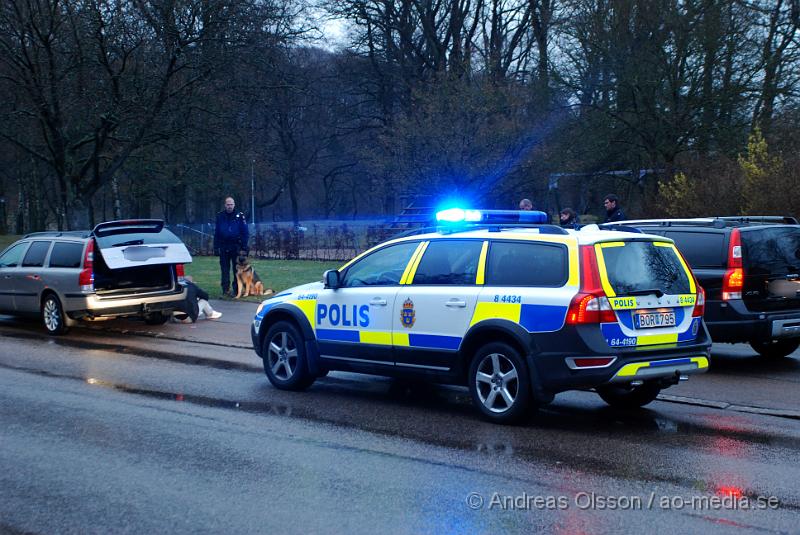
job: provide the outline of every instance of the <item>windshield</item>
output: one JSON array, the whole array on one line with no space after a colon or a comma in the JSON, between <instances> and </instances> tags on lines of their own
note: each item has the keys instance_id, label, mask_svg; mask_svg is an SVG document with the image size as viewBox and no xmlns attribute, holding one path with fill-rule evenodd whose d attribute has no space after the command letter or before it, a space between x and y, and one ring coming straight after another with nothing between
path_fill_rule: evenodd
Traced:
<instances>
[{"instance_id":1,"label":"windshield","mask_svg":"<svg viewBox=\"0 0 800 535\"><path fill-rule=\"evenodd\" d=\"M691 293L689 277L674 249L667 244L643 241L617 242L611 244L601 244L602 256L604 260L608 280L616 294L622 296L651 290L670 295Z\"/></svg>"}]
</instances>

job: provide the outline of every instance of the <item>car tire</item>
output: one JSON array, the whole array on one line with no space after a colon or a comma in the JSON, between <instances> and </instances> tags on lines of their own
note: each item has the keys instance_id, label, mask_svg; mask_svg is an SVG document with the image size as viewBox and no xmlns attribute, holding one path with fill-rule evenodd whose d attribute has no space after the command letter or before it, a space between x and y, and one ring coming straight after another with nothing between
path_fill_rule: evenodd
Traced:
<instances>
[{"instance_id":1,"label":"car tire","mask_svg":"<svg viewBox=\"0 0 800 535\"><path fill-rule=\"evenodd\" d=\"M510 345L500 342L494 342L482 346L476 353L472 360L469 368L468 385L474 403L487 420L500 424L516 423L529 414L532 407L530 379L527 366L519 352Z\"/></svg>"},{"instance_id":2,"label":"car tire","mask_svg":"<svg viewBox=\"0 0 800 535\"><path fill-rule=\"evenodd\" d=\"M156 326L165 324L170 318L170 315L163 312L154 312L144 316L144 322L148 325Z\"/></svg>"},{"instance_id":3,"label":"car tire","mask_svg":"<svg viewBox=\"0 0 800 535\"><path fill-rule=\"evenodd\" d=\"M41 315L43 324L48 334L55 336L66 334L69 329L69 323L59 298L54 293L48 293L42 301Z\"/></svg>"},{"instance_id":4,"label":"car tire","mask_svg":"<svg viewBox=\"0 0 800 535\"><path fill-rule=\"evenodd\" d=\"M599 387L596 390L599 396L609 405L615 408L624 409L636 409L644 406L650 403L656 399L662 388L656 382L646 382L641 385L636 386L614 385L610 385Z\"/></svg>"},{"instance_id":5,"label":"car tire","mask_svg":"<svg viewBox=\"0 0 800 535\"><path fill-rule=\"evenodd\" d=\"M761 356L769 358L780 358L788 356L800 347L800 338L792 338L790 339L773 340L764 342L760 341L754 341L750 342L751 347Z\"/></svg>"},{"instance_id":6,"label":"car tire","mask_svg":"<svg viewBox=\"0 0 800 535\"><path fill-rule=\"evenodd\" d=\"M286 321L279 321L269 328L263 341L262 351L264 368L265 373L271 384L277 388L283 390L297 391L304 390L312 385L316 377L309 372L307 356L304 339L300 331L293 323Z\"/></svg>"}]
</instances>

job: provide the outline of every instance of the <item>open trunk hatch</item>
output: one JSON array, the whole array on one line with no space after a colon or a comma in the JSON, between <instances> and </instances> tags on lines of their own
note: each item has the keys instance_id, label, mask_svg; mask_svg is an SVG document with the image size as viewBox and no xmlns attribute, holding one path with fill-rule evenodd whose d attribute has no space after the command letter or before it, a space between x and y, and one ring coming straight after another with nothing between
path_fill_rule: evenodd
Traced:
<instances>
[{"instance_id":1,"label":"open trunk hatch","mask_svg":"<svg viewBox=\"0 0 800 535\"><path fill-rule=\"evenodd\" d=\"M790 226L761 227L750 229L741 229L742 251L744 274L743 298L748 308L755 311L774 311L800 309L800 226Z\"/></svg>"},{"instance_id":2,"label":"open trunk hatch","mask_svg":"<svg viewBox=\"0 0 800 535\"><path fill-rule=\"evenodd\" d=\"M105 264L108 268L113 270L118 269L171 264L183 264L192 262L190 253L180 239L164 227L164 222L160 220L128 220L102 223L96 226L92 233Z\"/></svg>"}]
</instances>

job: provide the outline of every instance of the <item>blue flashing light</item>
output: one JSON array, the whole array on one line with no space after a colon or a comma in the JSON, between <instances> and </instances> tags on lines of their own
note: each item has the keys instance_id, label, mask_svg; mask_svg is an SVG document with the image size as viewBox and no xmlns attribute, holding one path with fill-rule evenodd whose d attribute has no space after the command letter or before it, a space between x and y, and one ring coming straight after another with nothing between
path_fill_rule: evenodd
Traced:
<instances>
[{"instance_id":1,"label":"blue flashing light","mask_svg":"<svg viewBox=\"0 0 800 535\"><path fill-rule=\"evenodd\" d=\"M549 222L547 214L540 211L487 210L467 210L460 208L449 208L449 209L438 211L436 217L437 222L446 223L476 223L499 224L515 224L522 223L541 224Z\"/></svg>"},{"instance_id":2,"label":"blue flashing light","mask_svg":"<svg viewBox=\"0 0 800 535\"><path fill-rule=\"evenodd\" d=\"M442 210L436 213L436 221L451 223L470 222L477 222L481 221L482 215L480 211L476 210L466 210L459 208L449 208L451 209Z\"/></svg>"}]
</instances>

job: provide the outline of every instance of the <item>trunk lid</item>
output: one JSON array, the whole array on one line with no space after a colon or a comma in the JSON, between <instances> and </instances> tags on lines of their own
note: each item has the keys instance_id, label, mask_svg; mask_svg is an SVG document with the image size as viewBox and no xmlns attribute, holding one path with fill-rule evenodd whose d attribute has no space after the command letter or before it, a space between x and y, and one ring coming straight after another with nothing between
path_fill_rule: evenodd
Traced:
<instances>
[{"instance_id":1,"label":"trunk lid","mask_svg":"<svg viewBox=\"0 0 800 535\"><path fill-rule=\"evenodd\" d=\"M596 247L602 286L617 319L616 323L603 323L602 329L609 344L613 346L638 346L692 341L696 338L702 318L693 316L699 290L688 266L672 242L639 239L627 241L598 243Z\"/></svg>"}]
</instances>

